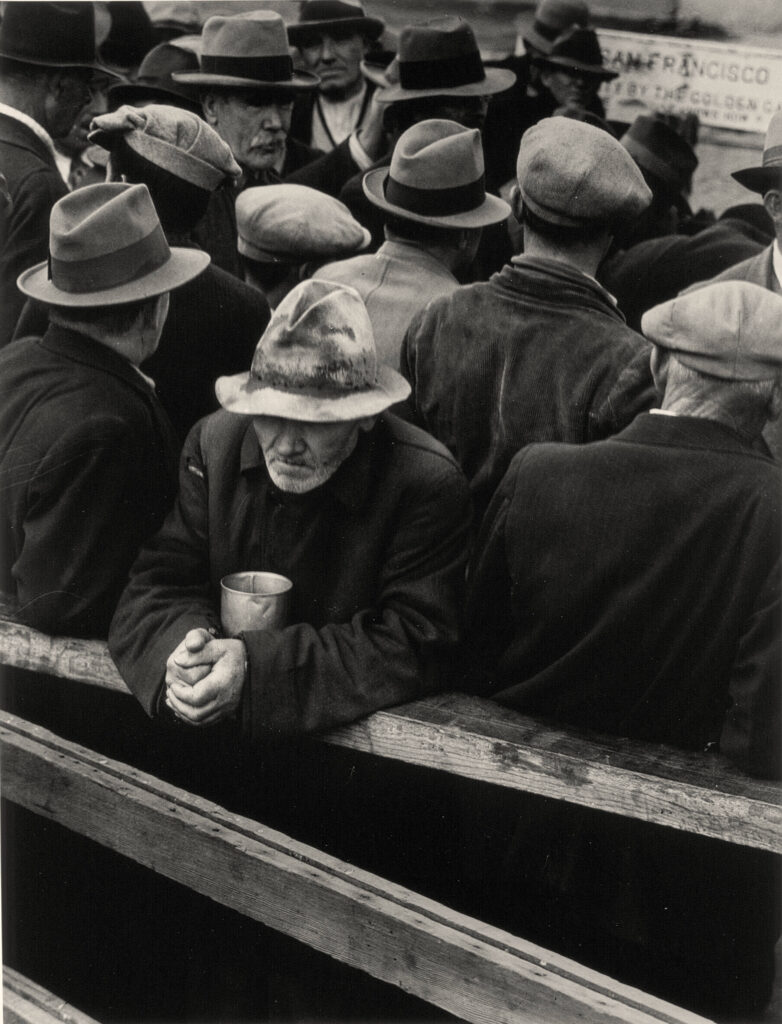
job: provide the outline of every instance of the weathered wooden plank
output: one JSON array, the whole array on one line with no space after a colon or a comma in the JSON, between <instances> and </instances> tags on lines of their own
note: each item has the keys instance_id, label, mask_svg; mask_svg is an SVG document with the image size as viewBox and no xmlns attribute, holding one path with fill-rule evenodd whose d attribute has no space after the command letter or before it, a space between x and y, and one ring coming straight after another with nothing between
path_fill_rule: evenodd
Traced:
<instances>
[{"instance_id":1,"label":"weathered wooden plank","mask_svg":"<svg viewBox=\"0 0 782 1024\"><path fill-rule=\"evenodd\" d=\"M618 1024L694 1024L702 1018L623 985L531 943L457 913L437 903L126 766L79 747L10 714L0 716L3 758L2 793L14 802L89 837L182 884L337 959L418 996L466 1020L478 1022L528 1022L532 1024Z\"/></svg>"},{"instance_id":2,"label":"weathered wooden plank","mask_svg":"<svg viewBox=\"0 0 782 1024\"><path fill-rule=\"evenodd\" d=\"M3 1016L4 1024L96 1024L93 1018L88 1016L10 967L3 965Z\"/></svg>"},{"instance_id":3,"label":"weathered wooden plank","mask_svg":"<svg viewBox=\"0 0 782 1024\"><path fill-rule=\"evenodd\" d=\"M746 846L782 853L782 788L777 782L748 778L719 758L613 737L599 737L547 725L484 700L458 694L444 694L381 712L324 737L331 743L523 791Z\"/></svg>"},{"instance_id":4,"label":"weathered wooden plank","mask_svg":"<svg viewBox=\"0 0 782 1024\"><path fill-rule=\"evenodd\" d=\"M778 783L748 778L717 756L708 756L616 737L601 736L550 726L482 699L451 693L383 711L322 737L326 742L485 782L755 848L782 853L782 788ZM5 619L0 619L0 663L127 692L103 642L51 637Z\"/></svg>"}]
</instances>

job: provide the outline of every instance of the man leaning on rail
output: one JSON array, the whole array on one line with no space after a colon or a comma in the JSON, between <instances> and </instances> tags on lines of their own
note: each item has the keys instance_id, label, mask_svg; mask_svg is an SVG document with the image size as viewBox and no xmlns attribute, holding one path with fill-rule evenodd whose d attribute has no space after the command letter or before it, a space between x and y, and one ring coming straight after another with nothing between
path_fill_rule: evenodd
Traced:
<instances>
[{"instance_id":1,"label":"man leaning on rail","mask_svg":"<svg viewBox=\"0 0 782 1024\"><path fill-rule=\"evenodd\" d=\"M189 725L206 725L237 716L242 735L250 739L324 729L420 695L446 682L444 668L456 641L470 517L467 483L450 455L434 440L385 411L409 392L405 380L391 368L378 365L370 322L363 303L355 290L328 282L304 281L279 306L259 342L249 373L217 379L216 391L223 409L193 427L182 454L179 497L161 532L140 552L112 623L108 645L122 675L149 714L168 711ZM270 631L246 630L234 639L221 634L220 580L230 573L265 569L288 577L293 583L289 625Z\"/></svg>"}]
</instances>

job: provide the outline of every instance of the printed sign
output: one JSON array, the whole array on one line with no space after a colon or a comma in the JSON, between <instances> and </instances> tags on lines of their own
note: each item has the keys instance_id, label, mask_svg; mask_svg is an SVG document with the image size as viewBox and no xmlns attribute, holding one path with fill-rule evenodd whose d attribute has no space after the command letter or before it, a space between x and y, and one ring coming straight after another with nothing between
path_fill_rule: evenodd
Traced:
<instances>
[{"instance_id":1,"label":"printed sign","mask_svg":"<svg viewBox=\"0 0 782 1024\"><path fill-rule=\"evenodd\" d=\"M601 92L609 120L631 122L643 109L679 115L696 114L703 125L764 133L774 112L782 107L782 53L773 50L743 47L721 43L601 29L598 34L606 67L620 73L618 78L606 84Z\"/></svg>"}]
</instances>

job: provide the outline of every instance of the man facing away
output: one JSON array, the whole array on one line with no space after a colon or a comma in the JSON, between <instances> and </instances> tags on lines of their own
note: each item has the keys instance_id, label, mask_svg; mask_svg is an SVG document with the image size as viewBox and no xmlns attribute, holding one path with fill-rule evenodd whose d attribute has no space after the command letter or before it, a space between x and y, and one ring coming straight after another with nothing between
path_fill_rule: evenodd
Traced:
<instances>
[{"instance_id":1,"label":"man facing away","mask_svg":"<svg viewBox=\"0 0 782 1024\"><path fill-rule=\"evenodd\" d=\"M51 258L20 275L20 291L49 307L49 326L42 338L20 338L0 352L0 485L3 495L0 587L16 599L19 620L46 632L80 636L105 637L116 601L141 543L159 527L174 497L177 448L171 426L148 379L138 368L156 349L168 309L168 293L202 273L210 258L202 252L168 247L146 186L109 183L85 187L62 198L51 211Z\"/></svg>"},{"instance_id":2,"label":"man facing away","mask_svg":"<svg viewBox=\"0 0 782 1024\"><path fill-rule=\"evenodd\" d=\"M271 736L319 731L445 685L444 671L456 641L470 517L467 483L449 455L431 438L383 411L406 396L408 386L396 371L377 363L371 328L363 302L354 290L326 282L306 280L284 298L258 344L250 372L217 380L216 391L223 409L195 425L182 452L179 499L163 528L139 556L113 622L109 642L111 653L128 685L151 716L166 708L188 725L201 726L238 716L240 733L253 744ZM256 569L280 573L293 581L290 625L271 631L246 630L236 638L223 636L220 618L220 579L229 573Z\"/></svg>"},{"instance_id":3,"label":"man facing away","mask_svg":"<svg viewBox=\"0 0 782 1024\"><path fill-rule=\"evenodd\" d=\"M467 129L449 120L427 120L408 129L396 143L390 167L368 172L363 183L366 196L384 214L386 240L378 252L324 265L314 276L352 286L361 294L370 315L380 360L395 368L399 366L401 347L405 332L414 314L433 298L449 295L460 285L454 273L469 266L475 257L484 225L504 222L511 210L503 200L487 194L480 134L477 129Z\"/></svg>"},{"instance_id":4,"label":"man facing away","mask_svg":"<svg viewBox=\"0 0 782 1024\"><path fill-rule=\"evenodd\" d=\"M662 409L642 414L615 437L586 446L535 444L516 455L486 515L472 568L467 618L469 634L488 694L503 705L573 725L725 756L751 775L780 777L780 469L755 447L766 421L779 415L782 356L782 298L751 283L710 285L647 312L642 327L653 343L652 371L662 398ZM759 851L728 850L700 838L562 812L534 835L535 822L519 823L513 872L520 872L523 858L544 919L549 907L557 944L582 942L604 971L717 1019L758 1012L769 998L779 920L778 863Z\"/></svg>"},{"instance_id":5,"label":"man facing away","mask_svg":"<svg viewBox=\"0 0 782 1024\"><path fill-rule=\"evenodd\" d=\"M478 514L484 510L514 454L526 444L544 440L584 443L615 434L655 401L646 341L627 327L612 298L594 278L617 224L643 211L651 195L630 155L612 136L588 124L562 116L544 120L526 132L520 147L512 206L523 227L524 251L487 282L465 286L425 307L411 322L402 350L402 371L412 385L410 404L414 421L437 437L453 454L470 480Z\"/></svg>"},{"instance_id":6,"label":"man facing away","mask_svg":"<svg viewBox=\"0 0 782 1024\"><path fill-rule=\"evenodd\" d=\"M47 256L49 217L54 203L66 194L67 188L58 170L53 140L66 137L89 100L95 77L113 74L96 63L93 4L70 5L38 2L17 2L6 6L0 26L0 163L12 201L0 241L0 347L10 341L24 300L16 288L17 275Z\"/></svg>"}]
</instances>

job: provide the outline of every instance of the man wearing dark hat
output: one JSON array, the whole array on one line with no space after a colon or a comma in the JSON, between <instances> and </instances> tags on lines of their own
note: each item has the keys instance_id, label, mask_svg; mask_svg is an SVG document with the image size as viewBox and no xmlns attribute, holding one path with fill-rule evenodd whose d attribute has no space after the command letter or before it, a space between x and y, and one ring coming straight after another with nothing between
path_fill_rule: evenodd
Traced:
<instances>
[{"instance_id":1,"label":"man wearing dark hat","mask_svg":"<svg viewBox=\"0 0 782 1024\"><path fill-rule=\"evenodd\" d=\"M403 337L414 314L432 299L449 295L459 286L454 272L469 266L475 258L483 227L505 221L511 210L505 202L486 193L481 137L477 129L467 129L450 120L427 120L407 130L396 143L390 167L367 172L363 187L369 200L385 214L385 242L377 252L326 265L314 276L353 286L363 298L372 323L380 361L398 368Z\"/></svg>"},{"instance_id":2,"label":"man wearing dark hat","mask_svg":"<svg viewBox=\"0 0 782 1024\"><path fill-rule=\"evenodd\" d=\"M305 0L300 9L298 22L288 24L288 37L291 45L297 48L304 67L319 77L320 81L317 91L302 94L295 103L291 131L293 137L324 152L330 151L362 125L369 111L374 84L362 75L361 63L383 31L384 23L379 19L367 16L361 6L351 0Z\"/></svg>"},{"instance_id":3,"label":"man wearing dark hat","mask_svg":"<svg viewBox=\"0 0 782 1024\"><path fill-rule=\"evenodd\" d=\"M105 637L114 607L140 543L158 528L174 496L177 449L172 429L148 378L138 369L157 347L168 308L168 293L199 275L209 262L205 253L168 246L146 186L113 183L86 187L62 198L51 211L50 259L25 271L17 282L22 293L49 306L49 326L42 338L19 339L0 352L0 380L4 397L0 414L0 487L3 493L0 589L16 598L19 620L51 634Z\"/></svg>"},{"instance_id":4,"label":"man wearing dark hat","mask_svg":"<svg viewBox=\"0 0 782 1024\"><path fill-rule=\"evenodd\" d=\"M93 4L64 4L21 1L5 5L0 31L0 161L13 203L0 246L0 347L10 341L23 301L15 285L18 274L47 256L49 216L54 203L68 191L57 167L54 140L66 137L91 96L91 84L97 75L111 74L96 63Z\"/></svg>"},{"instance_id":5,"label":"man wearing dark hat","mask_svg":"<svg viewBox=\"0 0 782 1024\"><path fill-rule=\"evenodd\" d=\"M283 300L258 344L250 372L219 379L215 388L223 410L196 425L184 447L178 502L160 533L140 554L110 629L110 651L126 681L151 716L166 708L188 725L201 726L236 716L239 733L258 748L277 736L321 730L420 695L445 682L443 671L455 644L469 524L469 496L464 478L447 452L427 435L384 412L409 392L399 373L377 362L371 326L363 303L355 290L329 282L305 281ZM263 569L287 576L294 583L288 624L272 631L245 630L236 637L225 636L220 616L220 580L229 573Z\"/></svg>"},{"instance_id":6,"label":"man wearing dark hat","mask_svg":"<svg viewBox=\"0 0 782 1024\"><path fill-rule=\"evenodd\" d=\"M120 106L128 104L141 107L151 103L168 105L184 109L201 116L202 112L198 87L174 81L171 75L175 72L197 72L199 68L198 58L193 49L179 44L175 41L158 44L146 54L133 81L113 84L108 90L109 110L115 110Z\"/></svg>"},{"instance_id":7,"label":"man wearing dark hat","mask_svg":"<svg viewBox=\"0 0 782 1024\"><path fill-rule=\"evenodd\" d=\"M701 751L706 759L725 756L749 774L778 778L781 770L780 605L780 495L778 467L753 446L767 420L779 415L782 359L782 297L749 283L731 282L706 287L646 312L642 328L653 344L651 364L662 407L639 417L615 437L587 446L535 444L516 455L485 519L470 576L468 630L487 693L506 706L591 729ZM723 844L599 817L562 813L539 849L532 878L543 921L550 907L568 952L622 980L716 1019L749 1019L769 998L779 926L779 873L770 854L722 849ZM511 873L521 869L538 842L534 820L518 824L519 852ZM550 889L541 900L544 876Z\"/></svg>"},{"instance_id":8,"label":"man wearing dark hat","mask_svg":"<svg viewBox=\"0 0 782 1024\"><path fill-rule=\"evenodd\" d=\"M516 450L540 439L584 443L614 434L655 401L645 341L626 326L612 298L593 277L619 223L638 215L650 201L649 191L628 152L610 134L580 121L557 116L539 123L524 134L519 153L512 209L523 226L524 251L487 282L466 286L428 305L412 320L403 346L402 371L413 387L410 403L412 418L447 446L469 477L478 513L484 510Z\"/></svg>"}]
</instances>

